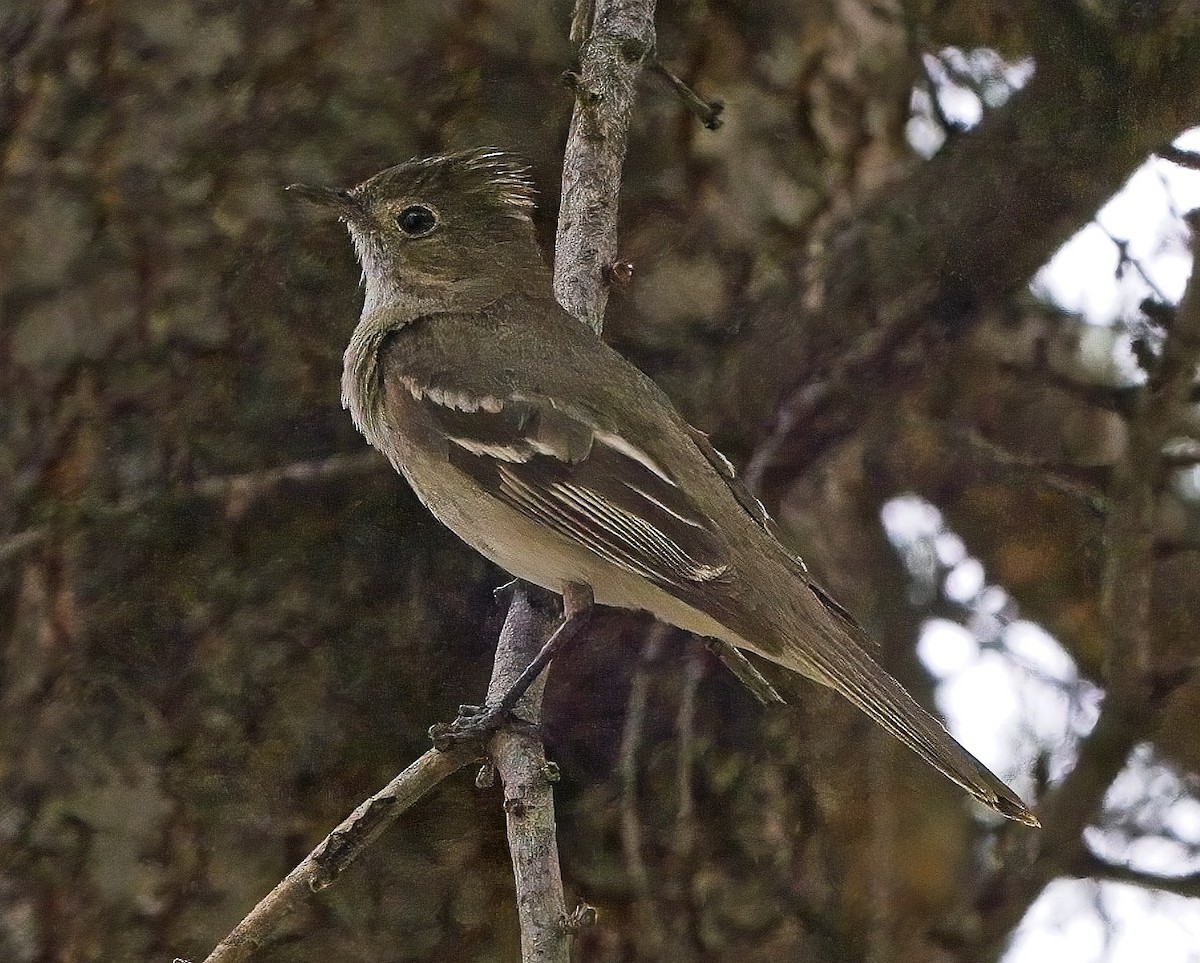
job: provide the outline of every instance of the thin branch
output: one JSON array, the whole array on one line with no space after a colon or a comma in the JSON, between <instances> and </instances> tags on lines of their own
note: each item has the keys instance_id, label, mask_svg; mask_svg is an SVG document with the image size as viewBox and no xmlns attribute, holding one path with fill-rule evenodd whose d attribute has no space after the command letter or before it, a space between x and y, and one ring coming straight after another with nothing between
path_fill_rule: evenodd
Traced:
<instances>
[{"instance_id":1,"label":"thin branch","mask_svg":"<svg viewBox=\"0 0 1200 963\"><path fill-rule=\"evenodd\" d=\"M1155 154L1161 158L1177 165L1196 170L1200 170L1200 153L1179 148L1172 145L1167 145L1156 149Z\"/></svg>"},{"instance_id":2,"label":"thin branch","mask_svg":"<svg viewBox=\"0 0 1200 963\"><path fill-rule=\"evenodd\" d=\"M642 831L638 800L638 777L640 769L640 755L653 668L659 657L668 631L663 625L656 625L647 636L632 680L623 727L618 760L620 783L621 838L626 868L634 892L636 918L635 941L641 955L651 959L661 959L666 941L665 930L652 894L649 875L642 853Z\"/></svg>"},{"instance_id":3,"label":"thin branch","mask_svg":"<svg viewBox=\"0 0 1200 963\"><path fill-rule=\"evenodd\" d=\"M1071 477L1059 470L1051 460L1016 452L995 443L974 430L936 421L909 413L905 418L919 429L933 432L942 438L952 450L951 457L955 456L962 461L953 473L958 477L981 473L987 475L998 469L1008 478L1016 478L1063 494L1082 502L1095 512L1103 514L1110 510L1109 499L1099 487Z\"/></svg>"},{"instance_id":4,"label":"thin branch","mask_svg":"<svg viewBox=\"0 0 1200 963\"><path fill-rule=\"evenodd\" d=\"M721 116L725 105L721 100L705 101L686 83L655 57L650 62L649 66L654 73L662 78L669 84L686 107L702 124L707 130L718 130L724 122Z\"/></svg>"},{"instance_id":5,"label":"thin branch","mask_svg":"<svg viewBox=\"0 0 1200 963\"><path fill-rule=\"evenodd\" d=\"M807 446L804 433L820 424L822 433L840 436L849 430L848 410L839 405L840 400L860 395L864 381L872 377L871 372L883 358L899 356L899 348L912 331L912 320L921 305L931 301L935 290L932 282L919 282L878 310L875 325L839 358L835 366L796 391L779 407L771 433L755 450L748 461L744 474L744 483L761 497L779 495L771 479L783 465L792 465L796 459L795 446ZM835 422L822 424L830 416Z\"/></svg>"},{"instance_id":6,"label":"thin branch","mask_svg":"<svg viewBox=\"0 0 1200 963\"><path fill-rule=\"evenodd\" d=\"M695 838L695 803L692 785L695 764L696 746L695 728L696 696L706 671L703 659L699 650L692 647L687 663L676 719L676 729L678 745L676 782L678 799L676 833L674 848L676 856L685 856L689 854Z\"/></svg>"},{"instance_id":7,"label":"thin branch","mask_svg":"<svg viewBox=\"0 0 1200 963\"><path fill-rule=\"evenodd\" d=\"M1160 304L1170 304L1171 300L1151 276L1138 258L1132 256L1129 251L1130 244L1129 240L1119 238L1106 227L1097 215L1093 222L1118 250L1118 273L1125 264L1131 266L1142 279Z\"/></svg>"},{"instance_id":8,"label":"thin branch","mask_svg":"<svg viewBox=\"0 0 1200 963\"><path fill-rule=\"evenodd\" d=\"M607 271L617 259L617 218L621 173L638 77L655 48L654 0L595 0L590 32L582 48L580 70L572 76L576 99L564 158L561 202L556 242L554 282L555 296L569 313L600 332L608 296Z\"/></svg>"},{"instance_id":9,"label":"thin branch","mask_svg":"<svg viewBox=\"0 0 1200 963\"><path fill-rule=\"evenodd\" d=\"M1111 863L1089 852L1085 852L1071 867L1071 875L1081 878L1091 878L1103 881L1123 883L1192 898L1200 898L1200 872L1179 876L1175 876L1139 871L1127 865Z\"/></svg>"},{"instance_id":10,"label":"thin branch","mask_svg":"<svg viewBox=\"0 0 1200 963\"><path fill-rule=\"evenodd\" d=\"M221 504L227 518L239 518L259 502L278 493L283 488L290 485L314 485L362 474L390 472L390 465L373 450L359 452L336 454L325 458L296 462L274 468L242 474L201 479L182 489L185 494ZM129 510L138 510L148 499L135 501Z\"/></svg>"},{"instance_id":11,"label":"thin branch","mask_svg":"<svg viewBox=\"0 0 1200 963\"><path fill-rule=\"evenodd\" d=\"M491 738L490 756L504 787L504 808L516 888L523 963L569 963L571 939L556 843L552 783L558 778L555 768L548 764L540 737L531 726L504 726ZM546 595L519 583L513 596L497 647L487 703L497 705L536 656L557 622L556 614ZM517 717L533 723L539 722L546 675L540 674L517 705Z\"/></svg>"},{"instance_id":12,"label":"thin branch","mask_svg":"<svg viewBox=\"0 0 1200 963\"><path fill-rule=\"evenodd\" d=\"M316 485L347 477L379 471L387 467L387 463L372 452L333 455L326 458L303 461L263 470L233 475L204 478L191 483L138 492L112 503L85 502L81 507L68 503L59 504L59 511L77 522L91 517L135 514L158 502L199 498L222 506L224 515L231 520L239 518L260 501L272 496L288 485ZM16 533L0 540L0 567L45 544L54 531L54 525L39 525Z\"/></svg>"},{"instance_id":13,"label":"thin branch","mask_svg":"<svg viewBox=\"0 0 1200 963\"><path fill-rule=\"evenodd\" d=\"M762 674L752 662L737 647L718 639L706 637L700 640L763 706L785 705L786 701L778 691Z\"/></svg>"},{"instance_id":14,"label":"thin branch","mask_svg":"<svg viewBox=\"0 0 1200 963\"><path fill-rule=\"evenodd\" d=\"M997 370L1010 375L1015 379L1030 383L1032 387L1048 386L1059 390L1085 405L1127 416L1131 413L1135 397L1141 386L1136 384L1112 386L1083 380L1038 364L1028 364L1021 360L993 359Z\"/></svg>"},{"instance_id":15,"label":"thin branch","mask_svg":"<svg viewBox=\"0 0 1200 963\"><path fill-rule=\"evenodd\" d=\"M873 858L870 884L871 906L866 937L866 961L890 961L896 957L897 913L898 905L896 881L897 876L896 855L898 837L898 812L893 800L896 790L892 764L894 743L878 730L873 730L867 738L868 790L871 796L870 843Z\"/></svg>"},{"instance_id":16,"label":"thin branch","mask_svg":"<svg viewBox=\"0 0 1200 963\"><path fill-rule=\"evenodd\" d=\"M465 751L440 752L432 748L394 778L388 785L364 802L336 828L262 900L206 958L205 963L244 963L259 948L265 944L284 919L316 893L328 886L350 866L360 854L404 812L444 779L472 761L473 754Z\"/></svg>"},{"instance_id":17,"label":"thin branch","mask_svg":"<svg viewBox=\"0 0 1200 963\"><path fill-rule=\"evenodd\" d=\"M679 691L675 722L676 756L675 760L676 812L669 843L669 854L662 867L663 883L660 901L664 906L669 945L674 951L665 958L680 960L695 956L699 949L695 941L695 930L704 912L702 898L698 899L692 884L698 869L698 833L700 828L693 785L696 776L697 740L697 696L702 682L710 671L710 662L705 652L693 643L687 647L687 659Z\"/></svg>"},{"instance_id":18,"label":"thin branch","mask_svg":"<svg viewBox=\"0 0 1200 963\"><path fill-rule=\"evenodd\" d=\"M22 555L44 544L49 536L50 530L47 526L39 526L18 532L0 541L0 566L3 566Z\"/></svg>"},{"instance_id":19,"label":"thin branch","mask_svg":"<svg viewBox=\"0 0 1200 963\"><path fill-rule=\"evenodd\" d=\"M59 504L61 513L75 519L92 517L135 514L160 501L178 501L197 498L221 506L224 515L231 520L239 518L261 501L280 493L287 486L317 485L390 469L386 461L373 451L336 454L325 458L308 460L241 474L203 478L190 483L137 492L112 503L85 502L81 509L70 503ZM54 526L42 525L19 532L0 541L0 565L44 544L51 534Z\"/></svg>"}]
</instances>

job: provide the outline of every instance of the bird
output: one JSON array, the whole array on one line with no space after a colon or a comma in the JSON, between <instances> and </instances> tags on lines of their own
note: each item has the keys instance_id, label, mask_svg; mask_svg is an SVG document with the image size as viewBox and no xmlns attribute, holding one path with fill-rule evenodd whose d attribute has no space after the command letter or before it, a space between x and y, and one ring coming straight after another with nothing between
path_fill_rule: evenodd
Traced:
<instances>
[{"instance_id":1,"label":"bird","mask_svg":"<svg viewBox=\"0 0 1200 963\"><path fill-rule=\"evenodd\" d=\"M349 189L297 184L288 189L332 212L346 225L363 273L362 313L343 356L342 402L368 442L386 456L436 518L509 574L559 594L585 586L599 604L649 612L662 622L755 654L836 691L944 775L999 814L1033 827L1039 820L1014 791L965 749L871 655L869 634L814 579L801 559L785 547L774 522L704 433L688 424L658 385L557 303L532 222L536 193L527 167L517 156L495 148L477 148L408 161L388 168Z\"/></svg>"}]
</instances>

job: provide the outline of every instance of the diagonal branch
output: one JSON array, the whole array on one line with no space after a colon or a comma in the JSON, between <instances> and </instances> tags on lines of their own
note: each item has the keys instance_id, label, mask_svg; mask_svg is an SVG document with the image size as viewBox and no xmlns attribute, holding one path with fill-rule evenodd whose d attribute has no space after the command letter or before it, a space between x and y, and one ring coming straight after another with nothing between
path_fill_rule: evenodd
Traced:
<instances>
[{"instance_id":1,"label":"diagonal branch","mask_svg":"<svg viewBox=\"0 0 1200 963\"><path fill-rule=\"evenodd\" d=\"M1077 478L1051 460L1013 451L988 439L977 431L946 422L939 422L917 415L905 414L905 418L915 429L932 434L945 445L946 473L958 477L998 477L1006 480L1017 479L1053 490L1081 502L1099 515L1109 511L1108 498L1101 489L1082 478Z\"/></svg>"},{"instance_id":2,"label":"diagonal branch","mask_svg":"<svg viewBox=\"0 0 1200 963\"><path fill-rule=\"evenodd\" d=\"M1189 169L1200 170L1200 152L1185 150L1171 145L1167 145L1158 149L1154 152L1160 157L1175 164Z\"/></svg>"},{"instance_id":3,"label":"diagonal branch","mask_svg":"<svg viewBox=\"0 0 1200 963\"><path fill-rule=\"evenodd\" d=\"M468 751L454 750L445 753L432 748L394 778L386 787L365 801L337 827L261 901L207 957L204 963L243 963L266 943L285 918L317 892L331 884L404 812L448 776L469 763L474 756Z\"/></svg>"},{"instance_id":4,"label":"diagonal branch","mask_svg":"<svg viewBox=\"0 0 1200 963\"><path fill-rule=\"evenodd\" d=\"M1116 467L1113 484L1114 512L1109 516L1106 537L1111 550L1103 587L1103 602L1110 629L1106 654L1106 673L1111 687L1124 690L1139 687L1153 664L1150 651L1151 597L1156 499L1163 467L1163 449L1194 385L1200 358L1200 281L1194 274L1178 310L1175 322L1165 342L1161 361L1136 403L1127 455ZM1188 218L1193 234L1193 263L1200 261L1200 217L1195 212Z\"/></svg>"},{"instance_id":5,"label":"diagonal branch","mask_svg":"<svg viewBox=\"0 0 1200 963\"><path fill-rule=\"evenodd\" d=\"M763 398L775 420L751 460L757 490L770 508L777 505L792 479L860 427L910 375L911 365L897 348L925 330L957 338L980 319L981 308L1018 292L1061 244L1086 223L1143 159L1200 115L1200 26L1180 17L1179 40L1164 57L1161 43L1170 13L1148 18L1120 36L1073 37L1068 4L1025 5L1031 35L1045 37L1047 50L1032 81L973 130L948 144L939 154L816 241L816 256L794 269L798 279L786 302L764 307L764 317L775 315L787 321L763 323L744 367L750 378L769 372L779 394ZM1138 112L1139 125L1122 124L1121 118Z\"/></svg>"},{"instance_id":6,"label":"diagonal branch","mask_svg":"<svg viewBox=\"0 0 1200 963\"><path fill-rule=\"evenodd\" d=\"M958 912L958 918L974 917L976 924L970 938L948 938L965 960L997 960L1011 931L1049 882L1062 875L1078 875L1089 860L1082 833L1099 811L1110 785L1124 768L1132 748L1151 736L1171 695L1188 673L1165 674L1155 665L1149 604L1153 589L1155 497L1163 468L1163 448L1180 409L1186 404L1200 365L1200 278L1195 271L1166 342L1159 366L1137 398L1128 448L1116 470L1106 528L1108 548L1102 599L1108 633L1106 657L1107 693L1097 724L1081 745L1075 767L1046 796L1038 808L1045 830L1015 849L974 896L970 913ZM1200 263L1200 216L1190 215L1195 263Z\"/></svg>"},{"instance_id":7,"label":"diagonal branch","mask_svg":"<svg viewBox=\"0 0 1200 963\"><path fill-rule=\"evenodd\" d=\"M1121 883L1192 898L1200 898L1200 872L1176 876L1140 871L1126 865L1111 863L1089 852L1083 854L1070 869L1073 876Z\"/></svg>"}]
</instances>

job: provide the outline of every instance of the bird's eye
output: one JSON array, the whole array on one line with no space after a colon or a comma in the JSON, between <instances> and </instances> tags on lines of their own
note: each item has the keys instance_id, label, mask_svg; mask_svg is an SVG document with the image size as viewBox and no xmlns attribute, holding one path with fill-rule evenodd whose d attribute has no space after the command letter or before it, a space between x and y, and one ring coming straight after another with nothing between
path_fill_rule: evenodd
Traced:
<instances>
[{"instance_id":1,"label":"bird's eye","mask_svg":"<svg viewBox=\"0 0 1200 963\"><path fill-rule=\"evenodd\" d=\"M401 211L397 216L396 220L401 231L410 237L422 237L429 234L436 226L438 222L437 216L430 208L420 205L412 205Z\"/></svg>"}]
</instances>

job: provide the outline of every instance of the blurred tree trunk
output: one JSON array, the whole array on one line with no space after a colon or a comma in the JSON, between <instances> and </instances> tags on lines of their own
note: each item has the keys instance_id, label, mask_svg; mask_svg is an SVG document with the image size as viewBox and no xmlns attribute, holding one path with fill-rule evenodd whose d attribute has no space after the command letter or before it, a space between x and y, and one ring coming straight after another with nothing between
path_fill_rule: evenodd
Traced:
<instances>
[{"instance_id":1,"label":"blurred tree trunk","mask_svg":"<svg viewBox=\"0 0 1200 963\"><path fill-rule=\"evenodd\" d=\"M295 180L348 184L410 156L490 142L526 154L544 191L538 229L552 236L558 163L571 103L558 78L572 64L567 3L115 0L106 4L11 0L0 12L0 703L0 958L17 962L199 958L347 812L426 747L425 728L483 694L499 612L490 590L504 578L443 531L356 434L338 403L339 356L357 315L356 269L342 230L293 212L280 189ZM933 499L1029 613L1060 634L1085 669L1099 674L1101 520L1087 504L1034 478L962 465L961 428L1022 452L1052 452L1102 486L1122 444L1099 456L1089 441L1121 435L1122 419L993 350L1033 325L1070 326L1029 308L1023 284L1150 151L1200 119L1200 36L1184 12L1133 5L1106 18L1062 4L681 1L660 3L659 54L704 94L726 101L724 128L705 132L664 87L646 82L627 167L622 255L637 267L635 284L609 304L608 337L661 383L737 463L758 455L758 483L815 569L882 639L884 658L928 705L931 686L912 654L917 617L905 602L905 579L877 524L881 504L908 489ZM788 680L791 710L762 712L696 643L672 635L646 660L647 619L613 612L552 674L546 711L550 754L562 765L560 839L569 892L599 907L601 923L582 938L581 960L914 960L979 958L940 928L985 868L977 860L994 834L971 818L961 798L823 690ZM498 796L462 778L444 785L335 888L320 895L262 960L515 960L518 940ZM1034 82L927 163L914 156L904 136L922 53L952 43L1036 58ZM1162 559L1155 647L1172 666L1196 655L1196 553ZM1200 762L1200 739L1176 726L1159 747L1185 766ZM624 726L631 685L647 696L638 726ZM1196 704L1192 685L1164 711Z\"/></svg>"}]
</instances>

